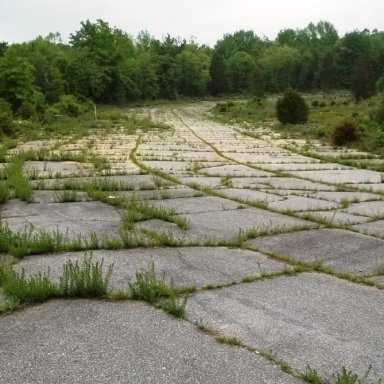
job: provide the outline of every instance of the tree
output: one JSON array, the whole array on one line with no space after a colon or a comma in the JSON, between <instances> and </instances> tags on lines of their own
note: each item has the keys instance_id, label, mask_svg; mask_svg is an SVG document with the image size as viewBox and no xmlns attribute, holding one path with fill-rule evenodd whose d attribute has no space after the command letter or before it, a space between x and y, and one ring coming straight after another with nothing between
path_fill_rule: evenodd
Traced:
<instances>
[{"instance_id":1,"label":"tree","mask_svg":"<svg viewBox=\"0 0 384 384\"><path fill-rule=\"evenodd\" d=\"M296 90L289 89L284 93L283 97L278 99L276 106L276 111L278 120L282 123L285 124L289 123L294 124L304 123L307 122L309 111L308 106L304 100Z\"/></svg>"},{"instance_id":2,"label":"tree","mask_svg":"<svg viewBox=\"0 0 384 384\"><path fill-rule=\"evenodd\" d=\"M93 98L95 101L107 103L120 102L124 99L121 74L119 67L127 58L134 56L134 46L132 40L123 32L116 28L111 28L107 22L99 19L96 23L92 23L88 20L85 22L81 22L81 29L74 34L70 34L70 43L75 52L75 59L71 64L71 73L74 78L78 77L76 71L80 72L80 79L82 83L80 90L85 93L85 96ZM86 64L88 68L81 68ZM88 81L91 85L87 86Z\"/></svg>"},{"instance_id":3,"label":"tree","mask_svg":"<svg viewBox=\"0 0 384 384\"><path fill-rule=\"evenodd\" d=\"M186 46L181 53L176 56L178 87L179 93L188 96L201 96L206 93L208 84L210 79L209 73L210 57L206 48L197 46L197 45L193 43Z\"/></svg>"},{"instance_id":4,"label":"tree","mask_svg":"<svg viewBox=\"0 0 384 384\"><path fill-rule=\"evenodd\" d=\"M34 67L24 59L20 57L12 55L9 50L0 61L0 97L6 100L11 106L14 112L19 108L24 101L28 101L40 108L44 105L44 97L35 85L34 72Z\"/></svg>"},{"instance_id":5,"label":"tree","mask_svg":"<svg viewBox=\"0 0 384 384\"><path fill-rule=\"evenodd\" d=\"M352 73L351 84L351 90L354 96L356 101L368 98L375 94L375 79L371 61L366 57L363 56L358 59L353 67Z\"/></svg>"},{"instance_id":6,"label":"tree","mask_svg":"<svg viewBox=\"0 0 384 384\"><path fill-rule=\"evenodd\" d=\"M327 92L337 87L337 71L333 53L329 51L325 55L322 60L321 64L320 73L320 86L323 91Z\"/></svg>"},{"instance_id":7,"label":"tree","mask_svg":"<svg viewBox=\"0 0 384 384\"><path fill-rule=\"evenodd\" d=\"M229 82L227 64L225 59L223 55L215 51L212 58L209 69L210 77L210 82L208 87L210 92L213 96L218 96L216 95L227 93L229 90Z\"/></svg>"}]
</instances>

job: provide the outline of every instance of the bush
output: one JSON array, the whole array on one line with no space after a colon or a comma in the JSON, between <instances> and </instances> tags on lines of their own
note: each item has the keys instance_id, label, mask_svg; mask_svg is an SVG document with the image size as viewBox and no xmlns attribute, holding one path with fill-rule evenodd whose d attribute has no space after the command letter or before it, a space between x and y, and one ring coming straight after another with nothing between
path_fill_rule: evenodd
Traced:
<instances>
[{"instance_id":1,"label":"bush","mask_svg":"<svg viewBox=\"0 0 384 384\"><path fill-rule=\"evenodd\" d=\"M343 120L336 125L332 130L331 135L331 141L333 145L341 146L351 142L353 142L359 139L361 135L360 129L359 128L354 121L350 120Z\"/></svg>"},{"instance_id":2,"label":"bush","mask_svg":"<svg viewBox=\"0 0 384 384\"><path fill-rule=\"evenodd\" d=\"M59 102L53 105L53 109L58 111L61 114L67 115L68 116L75 117L79 116L82 112L82 106L80 102L74 96L70 95L66 95L61 97Z\"/></svg>"},{"instance_id":3,"label":"bush","mask_svg":"<svg viewBox=\"0 0 384 384\"><path fill-rule=\"evenodd\" d=\"M17 114L21 119L26 120L35 120L37 117L37 112L36 108L32 103L25 101L24 101L19 108L17 112Z\"/></svg>"},{"instance_id":4,"label":"bush","mask_svg":"<svg viewBox=\"0 0 384 384\"><path fill-rule=\"evenodd\" d=\"M284 93L283 98L277 100L276 109L277 117L280 122L284 124L290 123L295 124L303 123L307 122L309 110L308 106L304 100L296 90L289 89Z\"/></svg>"},{"instance_id":5,"label":"bush","mask_svg":"<svg viewBox=\"0 0 384 384\"><path fill-rule=\"evenodd\" d=\"M376 88L378 92L384 92L384 76L380 77L376 83Z\"/></svg>"}]
</instances>

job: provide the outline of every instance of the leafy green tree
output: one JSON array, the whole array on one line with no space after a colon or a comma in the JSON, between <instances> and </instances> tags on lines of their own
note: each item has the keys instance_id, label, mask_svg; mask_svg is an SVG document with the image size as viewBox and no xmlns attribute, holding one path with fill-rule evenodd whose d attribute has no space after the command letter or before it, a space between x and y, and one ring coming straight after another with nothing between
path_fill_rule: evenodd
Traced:
<instances>
[{"instance_id":1,"label":"leafy green tree","mask_svg":"<svg viewBox=\"0 0 384 384\"><path fill-rule=\"evenodd\" d=\"M243 51L239 51L234 54L228 59L228 69L230 85L232 92L243 92L249 89L249 80L251 75L255 70L256 65L254 60L251 55Z\"/></svg>"},{"instance_id":2,"label":"leafy green tree","mask_svg":"<svg viewBox=\"0 0 384 384\"><path fill-rule=\"evenodd\" d=\"M354 96L356 101L369 98L375 94L375 79L372 64L368 58L361 56L356 62L353 68L352 74L351 85L351 90Z\"/></svg>"},{"instance_id":3,"label":"leafy green tree","mask_svg":"<svg viewBox=\"0 0 384 384\"><path fill-rule=\"evenodd\" d=\"M179 93L188 96L201 96L206 93L208 84L210 79L209 71L210 61L210 56L206 48L202 47L199 47L194 43L187 45L180 54L176 56L178 87Z\"/></svg>"},{"instance_id":4,"label":"leafy green tree","mask_svg":"<svg viewBox=\"0 0 384 384\"><path fill-rule=\"evenodd\" d=\"M122 90L121 83L124 79L121 78L122 72L118 69L128 57L134 57L134 46L132 41L127 34L116 28L111 28L108 23L102 20L98 20L94 24L88 20L81 23L81 29L70 36L70 43L75 52L74 57L70 65L70 73L72 78L70 83L73 87L78 77L81 82L81 87L77 87L77 92L93 99L98 102L110 103L120 101L123 95L121 94ZM85 64L88 68L83 68Z\"/></svg>"},{"instance_id":5,"label":"leafy green tree","mask_svg":"<svg viewBox=\"0 0 384 384\"><path fill-rule=\"evenodd\" d=\"M227 64L225 59L223 55L215 51L213 54L209 69L210 76L210 80L208 88L210 93L215 96L229 92L229 80Z\"/></svg>"},{"instance_id":6,"label":"leafy green tree","mask_svg":"<svg viewBox=\"0 0 384 384\"><path fill-rule=\"evenodd\" d=\"M325 54L322 60L321 64L320 75L320 86L323 91L327 92L337 87L337 70L335 60L333 53L330 51Z\"/></svg>"},{"instance_id":7,"label":"leafy green tree","mask_svg":"<svg viewBox=\"0 0 384 384\"><path fill-rule=\"evenodd\" d=\"M281 46L277 45L272 45L263 52L263 55L260 60L261 67L262 67L266 77L267 86L267 90L272 91L277 91L291 87L296 85L296 72L300 58L300 52L295 48L284 45Z\"/></svg>"},{"instance_id":8,"label":"leafy green tree","mask_svg":"<svg viewBox=\"0 0 384 384\"><path fill-rule=\"evenodd\" d=\"M292 89L289 89L284 92L283 97L278 99L276 106L277 117L280 122L284 124L290 123L291 124L298 124L307 122L309 111L308 106L304 100L298 92Z\"/></svg>"},{"instance_id":9,"label":"leafy green tree","mask_svg":"<svg viewBox=\"0 0 384 384\"><path fill-rule=\"evenodd\" d=\"M34 67L24 59L20 57L10 54L9 51L0 60L0 97L9 102L14 112L18 109L24 101L28 101L37 106L42 107L44 103L43 95L40 92L35 85L34 72Z\"/></svg>"}]
</instances>

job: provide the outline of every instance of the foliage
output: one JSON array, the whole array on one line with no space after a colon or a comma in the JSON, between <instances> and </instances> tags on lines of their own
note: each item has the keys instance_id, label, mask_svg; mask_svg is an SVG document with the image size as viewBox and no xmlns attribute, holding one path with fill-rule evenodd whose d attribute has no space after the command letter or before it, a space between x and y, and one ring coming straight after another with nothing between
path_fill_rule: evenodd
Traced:
<instances>
[{"instance_id":1,"label":"foliage","mask_svg":"<svg viewBox=\"0 0 384 384\"><path fill-rule=\"evenodd\" d=\"M308 106L304 100L297 91L292 89L288 89L284 94L282 98L278 99L276 106L277 117L280 122L284 124L290 123L291 124L296 124L303 123L307 122L309 111Z\"/></svg>"},{"instance_id":2,"label":"foliage","mask_svg":"<svg viewBox=\"0 0 384 384\"><path fill-rule=\"evenodd\" d=\"M332 144L339 146L343 146L344 145L355 141L359 139L361 135L361 133L358 127L354 121L350 120L344 120L335 125L331 133L331 140Z\"/></svg>"},{"instance_id":3,"label":"foliage","mask_svg":"<svg viewBox=\"0 0 384 384\"><path fill-rule=\"evenodd\" d=\"M14 133L14 129L13 116L11 106L8 102L3 99L0 98L0 136L3 134L9 136L13 136L15 132Z\"/></svg>"},{"instance_id":4,"label":"foliage","mask_svg":"<svg viewBox=\"0 0 384 384\"><path fill-rule=\"evenodd\" d=\"M224 36L212 48L166 35L162 40L158 40L146 32L140 32L136 38L100 19L93 22L88 20L81 22L79 30L70 35L69 44L63 43L59 34L52 33L21 44L0 43L0 94L22 118L35 119L34 107L39 117L43 116L47 105L57 104L64 96L72 95L79 100L88 99L100 104L121 104L131 101L150 100L156 98L174 99L180 96L204 96L208 92L215 96L232 93L250 93L256 96L263 96L264 92L280 92L290 87L294 87L300 90L321 90L328 92L339 87L353 90L357 101L373 95L375 83L379 91L383 89L382 84L384 60L384 33L376 31L355 31L340 37L332 24L326 21L311 23L303 29L282 29L274 41L259 37L252 31L241 30ZM78 113L76 107L68 112L72 115Z\"/></svg>"}]
</instances>

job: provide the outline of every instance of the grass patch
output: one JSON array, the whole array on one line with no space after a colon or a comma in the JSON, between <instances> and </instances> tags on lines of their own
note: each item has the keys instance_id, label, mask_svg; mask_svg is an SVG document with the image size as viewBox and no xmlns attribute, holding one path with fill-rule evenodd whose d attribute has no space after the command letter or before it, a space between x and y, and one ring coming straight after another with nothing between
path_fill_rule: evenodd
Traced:
<instances>
[{"instance_id":1,"label":"grass patch","mask_svg":"<svg viewBox=\"0 0 384 384\"><path fill-rule=\"evenodd\" d=\"M114 265L109 266L106 272L103 271L103 261L97 262L92 262L92 255L88 256L86 255L81 263L68 260L63 267L63 271L58 284L54 283L51 279L49 272L36 274L32 276L27 277L23 268L20 272L15 272L11 265L5 264L0 264L0 285L9 298L4 305L0 308L0 312L5 312L9 310L16 309L21 306L31 304L43 302L49 299L58 297L69 298L75 297L86 298L102 297L107 295L109 280Z\"/></svg>"},{"instance_id":2,"label":"grass patch","mask_svg":"<svg viewBox=\"0 0 384 384\"><path fill-rule=\"evenodd\" d=\"M10 265L2 265L0 268L0 286L2 286L6 294L11 297L14 304L30 304L42 302L53 297L58 296L58 292L57 287L51 280L48 273L39 273L34 276L26 277L23 269L20 273L14 271Z\"/></svg>"}]
</instances>

